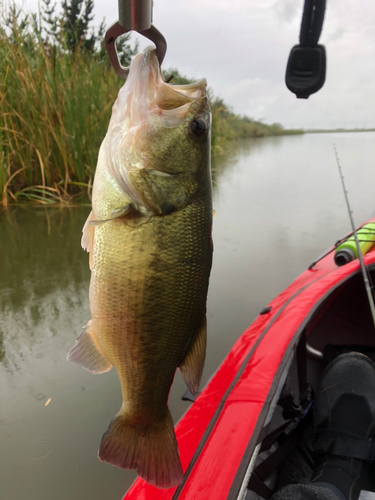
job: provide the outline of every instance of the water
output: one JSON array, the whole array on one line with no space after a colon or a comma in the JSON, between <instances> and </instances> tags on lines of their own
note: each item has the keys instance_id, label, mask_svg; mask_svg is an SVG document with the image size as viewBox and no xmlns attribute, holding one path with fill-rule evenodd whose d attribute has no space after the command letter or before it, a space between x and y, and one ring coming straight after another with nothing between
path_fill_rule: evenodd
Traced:
<instances>
[{"instance_id":1,"label":"water","mask_svg":"<svg viewBox=\"0 0 375 500\"><path fill-rule=\"evenodd\" d=\"M0 494L1 500L120 500L136 476L133 472L123 471L99 462L96 457L99 440L121 403L119 385L115 371L96 376L65 360L66 354L90 316L88 305L88 255L79 248L81 229L89 211L88 207L65 209L19 208L0 215L1 268L0 287ZM237 154L215 163L214 222L214 261L208 301L208 349L203 384L207 383L234 342L261 310L321 253L351 229L332 147L333 141L337 145L357 225L372 215L375 207L375 133L353 133L348 134L323 134L269 138L244 142ZM180 399L186 388L178 372L171 391L170 408L176 422L190 405Z\"/></svg>"}]
</instances>

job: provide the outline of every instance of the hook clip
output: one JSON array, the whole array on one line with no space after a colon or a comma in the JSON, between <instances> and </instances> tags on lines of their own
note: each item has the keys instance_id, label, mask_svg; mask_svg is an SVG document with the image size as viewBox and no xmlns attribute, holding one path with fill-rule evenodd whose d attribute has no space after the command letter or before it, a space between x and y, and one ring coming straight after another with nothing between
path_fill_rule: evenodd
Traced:
<instances>
[{"instance_id":1,"label":"hook clip","mask_svg":"<svg viewBox=\"0 0 375 500\"><path fill-rule=\"evenodd\" d=\"M167 47L166 41L163 35L151 24L152 20L152 0L119 0L119 20L108 29L105 36L105 45L112 66L119 77L126 78L129 73L129 67L123 67L120 62L115 44L116 39L120 36L131 31L135 31L152 41L156 46L157 57L160 65L164 59Z\"/></svg>"}]
</instances>

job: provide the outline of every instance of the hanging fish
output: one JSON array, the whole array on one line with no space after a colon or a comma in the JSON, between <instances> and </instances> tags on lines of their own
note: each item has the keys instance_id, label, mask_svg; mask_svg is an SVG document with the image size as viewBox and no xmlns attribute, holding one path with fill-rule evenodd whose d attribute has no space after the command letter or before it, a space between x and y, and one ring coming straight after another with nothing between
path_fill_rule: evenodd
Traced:
<instances>
[{"instance_id":1,"label":"hanging fish","mask_svg":"<svg viewBox=\"0 0 375 500\"><path fill-rule=\"evenodd\" d=\"M210 168L210 125L211 117L206 91L206 79L187 85L168 85L161 74L155 50L150 47L134 58L128 78L114 105L108 131L100 149L93 189L92 210L83 229L82 245L90 254L91 281L90 286L90 306L92 317L67 358L93 373L105 373L115 366L121 383L123 403L102 439L98 453L99 459L125 469L134 469L149 483L161 488L167 488L182 483L183 476L172 419L167 404L169 391L178 366L190 392L197 393L203 369L206 346L206 299L212 259L212 202Z\"/></svg>"}]
</instances>

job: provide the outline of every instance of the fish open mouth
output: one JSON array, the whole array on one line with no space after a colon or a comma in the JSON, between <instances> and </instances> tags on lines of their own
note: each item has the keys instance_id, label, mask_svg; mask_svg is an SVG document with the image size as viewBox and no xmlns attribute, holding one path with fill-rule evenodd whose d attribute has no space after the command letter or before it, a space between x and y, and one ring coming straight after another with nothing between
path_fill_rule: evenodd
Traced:
<instances>
[{"instance_id":1,"label":"fish open mouth","mask_svg":"<svg viewBox=\"0 0 375 500\"><path fill-rule=\"evenodd\" d=\"M193 103L206 97L207 82L205 78L193 83L182 85L174 85L166 82L161 72L155 49L150 45L143 52L135 56L131 65L129 75L124 86L120 91L113 108L111 124L121 124L128 129L132 128L149 119L152 114L158 115L167 127L178 126L186 117Z\"/></svg>"},{"instance_id":2,"label":"fish open mouth","mask_svg":"<svg viewBox=\"0 0 375 500\"><path fill-rule=\"evenodd\" d=\"M148 47L133 59L125 85L121 88L112 110L112 115L104 145L109 173L123 190L134 200L141 205L148 206L150 202L141 194L135 178L139 172L153 176L149 183L154 184L157 177L176 178L182 171L178 163L169 162L174 148L173 141L178 143L190 134L191 123L195 123L195 139L199 142L200 122L205 124L203 131L208 131L210 126L210 114L206 90L207 86L206 78L186 85L174 85L166 82L160 68L155 48ZM185 168L184 173L191 172L190 164ZM202 142L209 134L202 136Z\"/></svg>"}]
</instances>

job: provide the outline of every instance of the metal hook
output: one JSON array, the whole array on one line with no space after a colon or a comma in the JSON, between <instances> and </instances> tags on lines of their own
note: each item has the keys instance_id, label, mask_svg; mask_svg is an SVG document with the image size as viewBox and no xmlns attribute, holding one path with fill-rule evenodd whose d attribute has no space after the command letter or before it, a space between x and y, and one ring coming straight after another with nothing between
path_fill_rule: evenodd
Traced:
<instances>
[{"instance_id":1,"label":"metal hook","mask_svg":"<svg viewBox=\"0 0 375 500\"><path fill-rule=\"evenodd\" d=\"M122 27L119 22L115 22L107 31L105 37L105 44L111 64L118 76L125 79L128 76L130 67L121 66L115 44L115 40L120 36L130 31ZM167 45L165 38L152 24L148 30L136 31L153 42L156 46L157 57L160 65L163 61L166 53Z\"/></svg>"},{"instance_id":2,"label":"metal hook","mask_svg":"<svg viewBox=\"0 0 375 500\"><path fill-rule=\"evenodd\" d=\"M106 33L105 38L105 44L112 66L120 78L127 78L129 71L129 67L123 67L119 60L115 44L115 40L120 36L131 31L136 31L150 40L156 45L156 51L160 66L165 56L167 46L166 41L162 34L152 25L152 0L119 0L119 21L113 24Z\"/></svg>"}]
</instances>

